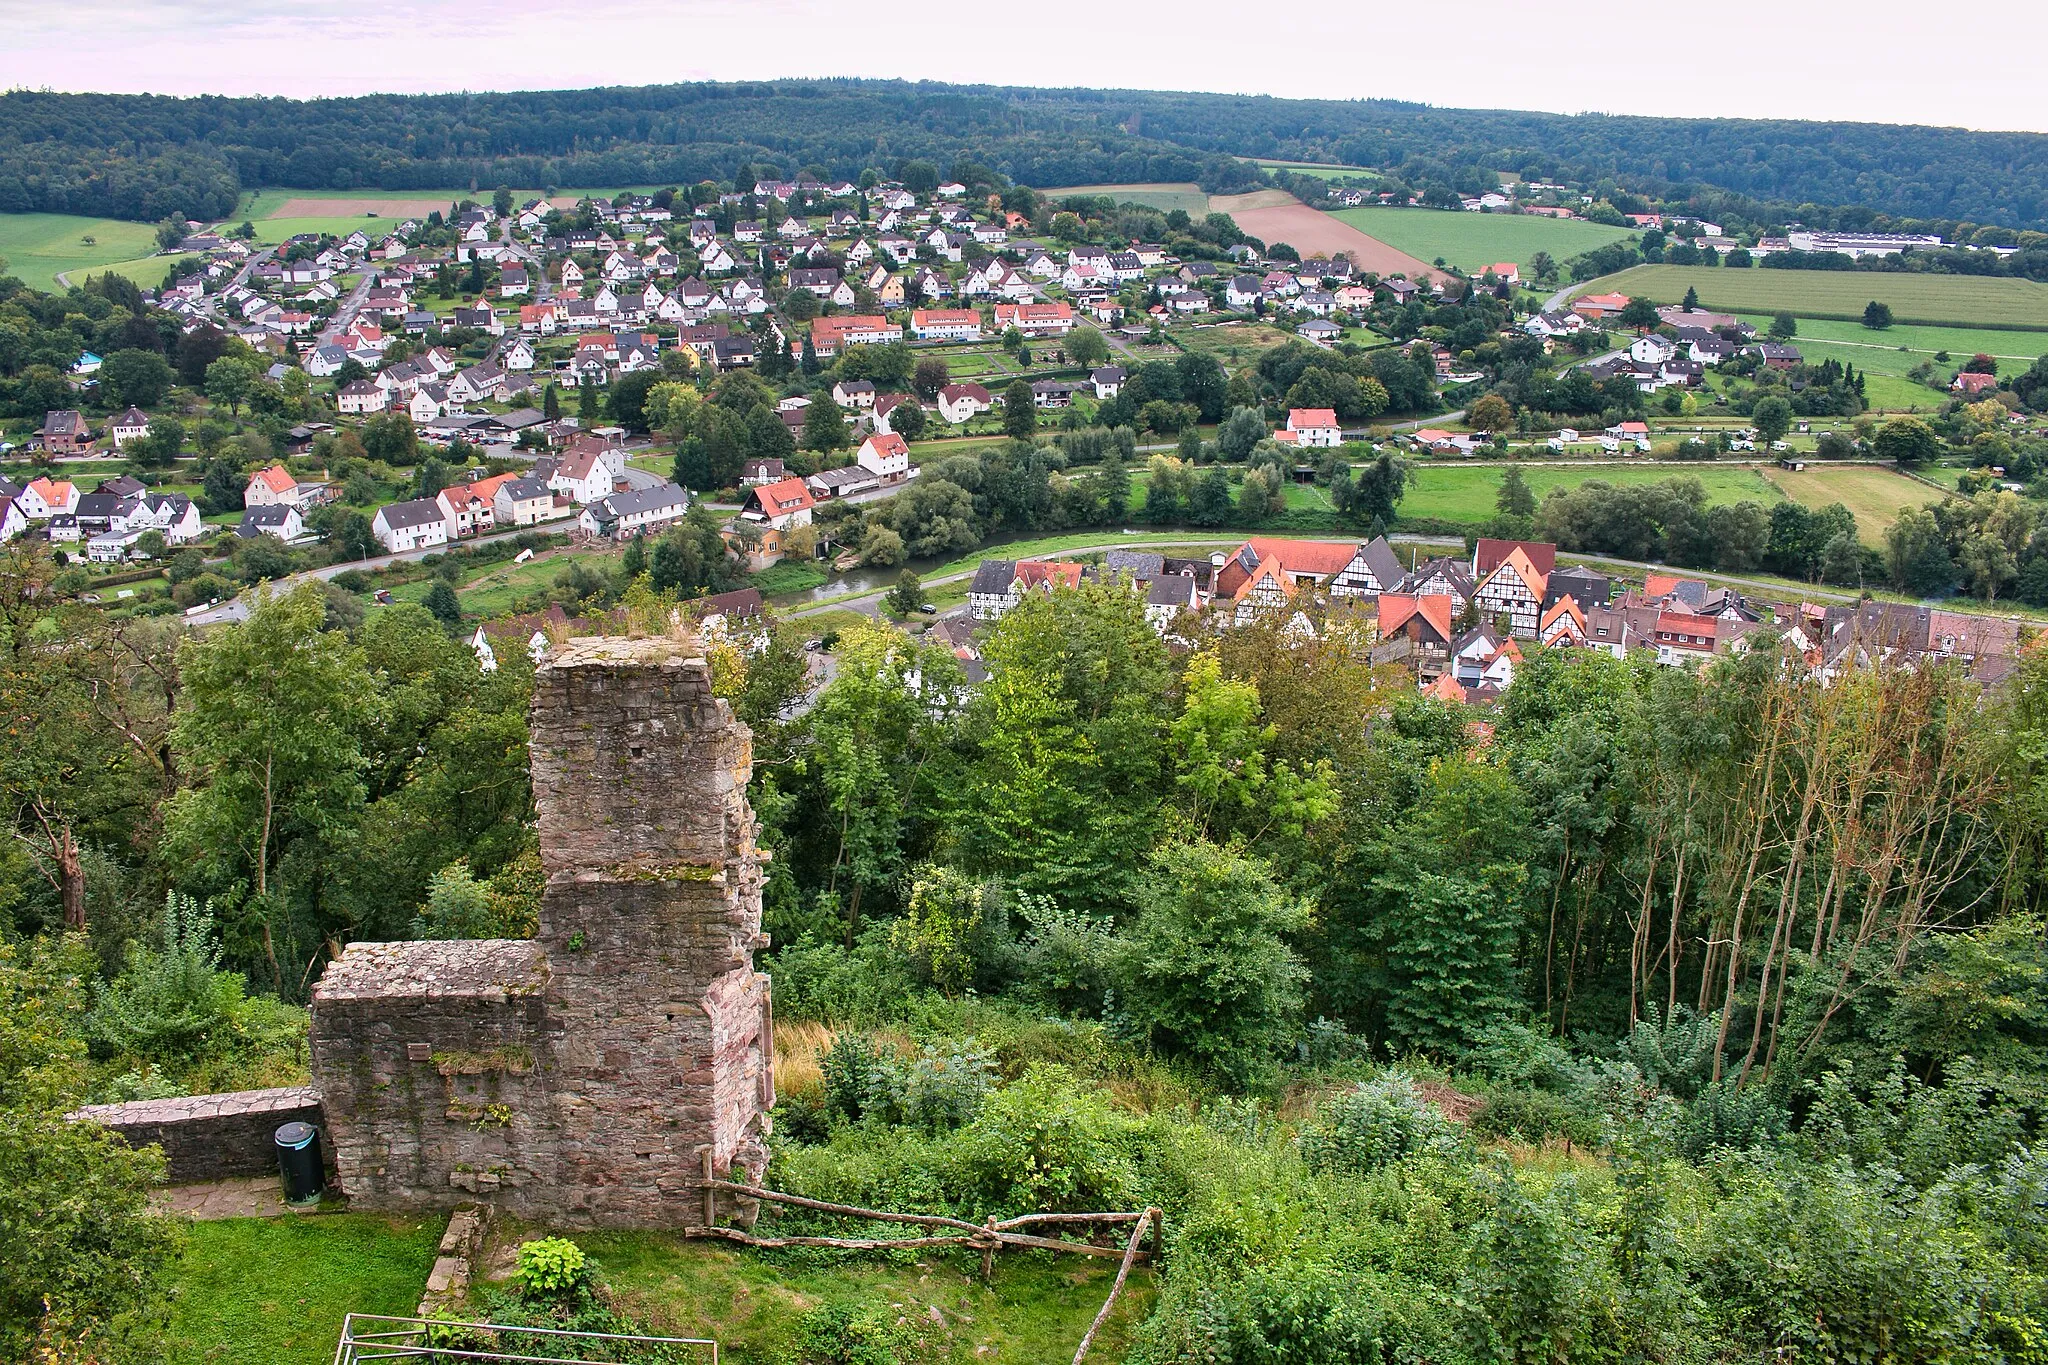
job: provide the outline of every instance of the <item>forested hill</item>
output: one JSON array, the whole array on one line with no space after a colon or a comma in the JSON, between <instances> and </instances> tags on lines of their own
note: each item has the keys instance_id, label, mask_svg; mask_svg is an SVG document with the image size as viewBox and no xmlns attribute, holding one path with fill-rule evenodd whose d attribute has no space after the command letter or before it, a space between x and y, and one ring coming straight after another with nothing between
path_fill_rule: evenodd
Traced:
<instances>
[{"instance_id":1,"label":"forested hill","mask_svg":"<svg viewBox=\"0 0 2048 1365\"><path fill-rule=\"evenodd\" d=\"M789 174L811 166L838 177L921 158L945 167L964 156L1034 186L1198 179L1213 191L1240 188L1257 174L1233 158L1247 156L1405 167L1408 177L1468 181L1487 169L1592 181L1604 178L1662 197L1688 185L1790 204L1859 205L1875 212L2030 227L2048 225L2048 135L1889 125L1749 120L1694 120L1447 109L1384 101L1293 100L1194 93L1037 89L832 80L321 100L68 94L21 91L0 95L0 210L62 211L150 219L175 211L206 219L229 212L244 187L417 189L507 183L531 186L678 183L727 178L750 163Z\"/></svg>"}]
</instances>

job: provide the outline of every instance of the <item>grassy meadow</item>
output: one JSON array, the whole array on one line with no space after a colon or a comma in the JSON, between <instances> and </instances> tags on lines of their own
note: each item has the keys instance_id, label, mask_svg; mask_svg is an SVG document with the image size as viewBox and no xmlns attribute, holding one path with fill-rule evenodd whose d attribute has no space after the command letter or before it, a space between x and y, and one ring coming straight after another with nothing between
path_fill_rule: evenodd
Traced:
<instances>
[{"instance_id":1,"label":"grassy meadow","mask_svg":"<svg viewBox=\"0 0 2048 1365\"><path fill-rule=\"evenodd\" d=\"M1801 317L1794 343L1811 362L1831 358L1850 363L1867 374L1866 393L1872 408L1884 411L1933 410L1948 396L1906 378L1909 372L1923 362L1933 362L1944 380L1960 365L1978 352L1995 357L2000 374L2010 378L2026 371L2037 357L2048 352L2048 333L1900 324L1879 332L1864 327L1859 322ZM1770 314L1743 314L1761 333L1772 323ZM1945 351L1950 358L1944 362L1934 358Z\"/></svg>"},{"instance_id":2,"label":"grassy meadow","mask_svg":"<svg viewBox=\"0 0 2048 1365\"><path fill-rule=\"evenodd\" d=\"M1209 211L1209 196L1194 183L1101 184L1050 188L1038 191L1054 203L1063 198L1077 196L1110 197L1120 204L1130 202L1165 212L1180 209L1198 218Z\"/></svg>"},{"instance_id":3,"label":"grassy meadow","mask_svg":"<svg viewBox=\"0 0 2048 1365\"><path fill-rule=\"evenodd\" d=\"M1537 215L1498 214L1402 207L1374 206L1337 210L1332 216L1403 252L1429 262L1442 258L1447 264L1472 272L1505 260L1526 268L1533 254L1543 250L1559 261L1628 237L1632 230L1573 220L1563 220Z\"/></svg>"},{"instance_id":4,"label":"grassy meadow","mask_svg":"<svg viewBox=\"0 0 2048 1365\"><path fill-rule=\"evenodd\" d=\"M7 272L17 276L34 289L63 292L56 276L70 272L70 283L81 283L85 275L111 271L152 287L160 283L172 261L156 255L155 228L152 224L62 214L24 213L0 215L0 255L7 263Z\"/></svg>"},{"instance_id":5,"label":"grassy meadow","mask_svg":"<svg viewBox=\"0 0 2048 1365\"><path fill-rule=\"evenodd\" d=\"M1703 308L1770 315L1787 310L1799 318L1859 322L1868 301L1886 302L1898 323L1989 330L2048 330L2048 285L2026 280L1965 276L1644 265L1577 286L1576 294L1616 292L1650 298L1660 304L1677 304L1692 287Z\"/></svg>"}]
</instances>

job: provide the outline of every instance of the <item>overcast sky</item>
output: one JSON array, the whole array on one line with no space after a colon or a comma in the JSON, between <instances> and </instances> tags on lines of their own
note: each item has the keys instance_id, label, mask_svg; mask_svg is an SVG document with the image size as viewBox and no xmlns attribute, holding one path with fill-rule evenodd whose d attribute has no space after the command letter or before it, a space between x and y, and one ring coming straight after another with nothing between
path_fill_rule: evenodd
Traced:
<instances>
[{"instance_id":1,"label":"overcast sky","mask_svg":"<svg viewBox=\"0 0 2048 1365\"><path fill-rule=\"evenodd\" d=\"M2038 69L2048 38L2048 7L2035 0L1995 8L1966 23L1926 4L1870 0L1859 6L1713 6L1698 14L1680 3L1616 4L1611 0L1447 0L1432 4L1258 6L1209 0L1123 0L1111 4L948 8L845 0L356 0L322 8L297 0L65 0L0 0L0 84L16 87L133 92L313 95L588 86L788 76L862 76L1052 86L1163 88L1337 98L1388 97L1454 106L1710 116L1760 115L2048 131L2048 88Z\"/></svg>"}]
</instances>

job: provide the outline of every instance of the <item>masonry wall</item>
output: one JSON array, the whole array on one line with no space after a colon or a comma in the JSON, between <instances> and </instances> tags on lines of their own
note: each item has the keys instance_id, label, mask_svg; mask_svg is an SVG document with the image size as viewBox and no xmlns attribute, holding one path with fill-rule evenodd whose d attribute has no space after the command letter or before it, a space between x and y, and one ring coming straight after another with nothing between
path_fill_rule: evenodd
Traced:
<instances>
[{"instance_id":1,"label":"masonry wall","mask_svg":"<svg viewBox=\"0 0 2048 1365\"><path fill-rule=\"evenodd\" d=\"M760 934L761 855L743 788L751 769L751 735L712 694L709 667L693 650L669 639L572 641L537 673L531 717L531 757L542 863L549 874L536 941L352 945L326 972L314 995L313 1060L345 1190L360 1208L443 1208L481 1193L519 1216L568 1225L674 1226L701 1221L704 1154L719 1175L757 1180L765 1171L772 1060L767 978L752 968ZM719 1216L751 1216L746 1202L719 1199Z\"/></svg>"},{"instance_id":2,"label":"masonry wall","mask_svg":"<svg viewBox=\"0 0 2048 1365\"><path fill-rule=\"evenodd\" d=\"M170 1183L195 1183L229 1178L278 1174L279 1168L274 1136L280 1125L299 1120L322 1127L323 1154L332 1168L333 1152L327 1137L320 1093L310 1087L293 1087L136 1101L84 1107L69 1117L101 1123L137 1147L156 1145L163 1149Z\"/></svg>"},{"instance_id":3,"label":"masonry wall","mask_svg":"<svg viewBox=\"0 0 2048 1365\"><path fill-rule=\"evenodd\" d=\"M481 1194L516 1193L551 1179L556 1130L543 1073L546 1046L545 959L538 945L526 940L351 945L326 973L314 998L313 1069L325 1104L340 1183L355 1203L376 1208L442 1208Z\"/></svg>"}]
</instances>

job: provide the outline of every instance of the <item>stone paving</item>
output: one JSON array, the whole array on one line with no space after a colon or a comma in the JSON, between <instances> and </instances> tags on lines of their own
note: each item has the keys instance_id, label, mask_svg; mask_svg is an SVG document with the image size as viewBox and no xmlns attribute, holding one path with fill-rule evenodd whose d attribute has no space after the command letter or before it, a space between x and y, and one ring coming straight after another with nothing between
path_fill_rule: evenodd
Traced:
<instances>
[{"instance_id":1,"label":"stone paving","mask_svg":"<svg viewBox=\"0 0 2048 1365\"><path fill-rule=\"evenodd\" d=\"M211 1220L248 1217L277 1217L293 1211L284 1203L280 1178L274 1175L263 1177L239 1177L201 1183L169 1186L154 1192L152 1200L158 1207L199 1220Z\"/></svg>"}]
</instances>

